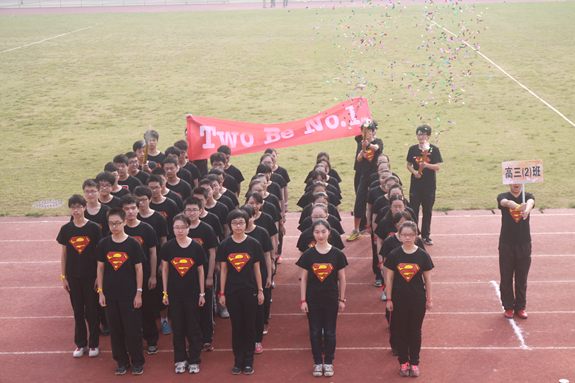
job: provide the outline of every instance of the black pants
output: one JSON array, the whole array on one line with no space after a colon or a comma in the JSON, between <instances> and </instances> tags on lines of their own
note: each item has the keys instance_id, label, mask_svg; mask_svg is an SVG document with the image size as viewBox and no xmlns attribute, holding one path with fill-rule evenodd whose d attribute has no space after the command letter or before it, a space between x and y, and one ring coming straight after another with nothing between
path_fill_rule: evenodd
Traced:
<instances>
[{"instance_id":1,"label":"black pants","mask_svg":"<svg viewBox=\"0 0 575 383\"><path fill-rule=\"evenodd\" d=\"M232 328L232 347L234 355L234 367L244 368L248 366L253 367L255 348L255 328L256 314L258 307L257 294L247 289L243 289L230 294L226 294L226 304L230 316Z\"/></svg>"},{"instance_id":2,"label":"black pants","mask_svg":"<svg viewBox=\"0 0 575 383\"><path fill-rule=\"evenodd\" d=\"M118 301L110 299L106 299L106 314L110 332L113 359L117 362L119 367L128 365L131 357L132 364L140 366L145 363L143 351L142 324L141 309L134 309L133 300L125 301Z\"/></svg>"},{"instance_id":3,"label":"black pants","mask_svg":"<svg viewBox=\"0 0 575 383\"><path fill-rule=\"evenodd\" d=\"M356 191L356 195L354 207L354 214L355 218L359 218L363 220L366 220L367 200L369 189L369 181L370 173L361 173Z\"/></svg>"},{"instance_id":4,"label":"black pants","mask_svg":"<svg viewBox=\"0 0 575 383\"><path fill-rule=\"evenodd\" d=\"M333 362L336 346L336 328L337 316L339 307L339 303L326 303L320 304L308 303L308 311L307 315L309 324L310 340L314 364L332 364ZM326 354L324 360L322 360L322 353ZM323 340L322 337L322 328L323 330Z\"/></svg>"},{"instance_id":5,"label":"black pants","mask_svg":"<svg viewBox=\"0 0 575 383\"><path fill-rule=\"evenodd\" d=\"M398 354L398 359L400 364L404 364L408 362L412 365L418 365L420 361L421 337L421 329L426 310L426 305L425 300L418 302L403 300L397 300L393 299L393 310L390 314L390 318L391 326L390 330L392 343L396 343Z\"/></svg>"},{"instance_id":6,"label":"black pants","mask_svg":"<svg viewBox=\"0 0 575 383\"><path fill-rule=\"evenodd\" d=\"M200 357L202 346L201 339L200 316L200 308L198 304L199 299L194 301L170 301L169 308L170 317L172 322L174 357L175 362L187 361L191 364L199 364L201 361ZM189 343L189 357L186 351L186 337Z\"/></svg>"},{"instance_id":7,"label":"black pants","mask_svg":"<svg viewBox=\"0 0 575 383\"><path fill-rule=\"evenodd\" d=\"M277 254L280 255L282 254L283 244L283 238L284 236L281 230L279 230L278 233L278 245ZM281 228L281 225L280 226Z\"/></svg>"},{"instance_id":8,"label":"black pants","mask_svg":"<svg viewBox=\"0 0 575 383\"><path fill-rule=\"evenodd\" d=\"M377 235L373 234L373 232L371 233L372 247L372 269L375 275L375 279L383 281L383 278L381 270L378 266L379 260L377 250Z\"/></svg>"},{"instance_id":9,"label":"black pants","mask_svg":"<svg viewBox=\"0 0 575 383\"><path fill-rule=\"evenodd\" d=\"M255 327L255 342L263 342L263 334L264 324L269 324L269 314L271 294L271 288L264 288L264 305L258 305L256 314ZM267 310L265 309L267 305Z\"/></svg>"},{"instance_id":10,"label":"black pants","mask_svg":"<svg viewBox=\"0 0 575 383\"><path fill-rule=\"evenodd\" d=\"M204 289L205 295L205 303L200 309L200 314L201 318L200 321L202 337L201 336L202 343L206 344L210 344L213 342L214 322L214 311L213 307L214 303L214 291L213 287Z\"/></svg>"},{"instance_id":11,"label":"black pants","mask_svg":"<svg viewBox=\"0 0 575 383\"><path fill-rule=\"evenodd\" d=\"M156 293L155 289L149 290L147 286L148 277L143 279L145 281L142 294L142 305L141 309L143 328L143 337L146 341L148 347L152 346L156 346L159 338L159 333L156 321L154 310L156 306L155 301Z\"/></svg>"},{"instance_id":12,"label":"black pants","mask_svg":"<svg viewBox=\"0 0 575 383\"><path fill-rule=\"evenodd\" d=\"M435 199L435 191L425 192L418 191L416 192L410 192L410 200L411 206L417 218L419 215L419 209L421 204L422 211L421 234L422 238L429 238L430 234L430 229L432 214L432 210L434 205Z\"/></svg>"},{"instance_id":13,"label":"black pants","mask_svg":"<svg viewBox=\"0 0 575 383\"><path fill-rule=\"evenodd\" d=\"M517 311L526 309L526 301L527 279L531 261L531 243L526 244L516 245L499 244L499 262L501 278L500 287L501 298L502 304L505 310L513 310ZM513 286L513 279L515 276L515 293Z\"/></svg>"},{"instance_id":14,"label":"black pants","mask_svg":"<svg viewBox=\"0 0 575 383\"><path fill-rule=\"evenodd\" d=\"M98 306L99 308L98 295L94 289L95 278L91 277L85 278L79 278L69 277L68 281L70 288L70 297L74 313L75 325L75 333L74 342L78 348L82 348L86 347L95 348L99 347L99 327ZM87 321L90 335L88 343L88 335L86 325Z\"/></svg>"}]
</instances>

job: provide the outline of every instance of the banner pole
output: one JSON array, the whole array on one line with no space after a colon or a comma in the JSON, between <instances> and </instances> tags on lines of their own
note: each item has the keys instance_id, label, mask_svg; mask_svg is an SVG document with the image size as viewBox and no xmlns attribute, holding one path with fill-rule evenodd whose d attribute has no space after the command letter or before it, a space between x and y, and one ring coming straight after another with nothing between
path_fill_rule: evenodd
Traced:
<instances>
[{"instance_id":1,"label":"banner pole","mask_svg":"<svg viewBox=\"0 0 575 383\"><path fill-rule=\"evenodd\" d=\"M522 200L524 204L525 202L525 184L522 184Z\"/></svg>"}]
</instances>

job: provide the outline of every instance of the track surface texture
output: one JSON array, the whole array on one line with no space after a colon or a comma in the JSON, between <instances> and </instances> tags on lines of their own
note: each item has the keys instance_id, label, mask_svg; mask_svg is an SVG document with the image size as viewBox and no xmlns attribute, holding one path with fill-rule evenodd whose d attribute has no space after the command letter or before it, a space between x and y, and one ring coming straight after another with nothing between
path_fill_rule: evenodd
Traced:
<instances>
[{"instance_id":1,"label":"track surface texture","mask_svg":"<svg viewBox=\"0 0 575 383\"><path fill-rule=\"evenodd\" d=\"M427 247L435 265L432 275L434 287L434 308L425 316L419 382L558 382L560 378L575 381L575 371L568 362L575 356L575 302L572 298L575 285L575 255L572 244L575 239L575 210L553 209L541 212L534 210L531 219L533 254L527 292L529 320L508 320L503 317L497 289L499 281L497 246L501 219L498 211L464 211L434 212L432 235L435 245ZM0 221L0 245L2 252L0 263L0 305L4 308L0 322L0 382L44 381L65 382L111 379L116 365L111 356L109 337L101 337L101 355L96 358L72 358L74 324L69 299L60 284L60 246L54 241L65 217L41 218L2 217ZM160 335L159 354L147 356L142 377L125 376L117 379L137 379L149 381L168 378L172 381L187 379L210 382L235 381L264 381L269 382L314 381L307 318L298 310L299 292L296 262L300 254L295 247L299 233L296 228L299 213L289 213L282 264L276 277L269 334L264 336L264 353L256 355L254 376L232 376L231 328L229 319L216 318L215 351L203 354L200 375L185 378L174 373L172 337ZM346 272L348 284L346 309L338 318L334 382L399 380L397 358L392 356L389 347L381 291L373 286L368 235L364 234L359 240L346 244L345 252L349 262ZM349 212L342 212L344 230L349 234L353 220Z\"/></svg>"}]
</instances>

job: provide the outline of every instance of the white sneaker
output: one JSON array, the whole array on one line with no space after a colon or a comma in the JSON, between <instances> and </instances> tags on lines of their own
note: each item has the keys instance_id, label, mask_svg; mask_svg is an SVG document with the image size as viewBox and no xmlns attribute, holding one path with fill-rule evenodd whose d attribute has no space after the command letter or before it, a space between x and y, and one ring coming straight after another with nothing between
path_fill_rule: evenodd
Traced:
<instances>
[{"instance_id":1,"label":"white sneaker","mask_svg":"<svg viewBox=\"0 0 575 383\"><path fill-rule=\"evenodd\" d=\"M75 358L79 358L83 356L85 351L86 351L89 349L86 347L82 348L77 348L73 353L73 357Z\"/></svg>"},{"instance_id":2,"label":"white sneaker","mask_svg":"<svg viewBox=\"0 0 575 383\"><path fill-rule=\"evenodd\" d=\"M199 373L200 371L199 365L197 364L190 364L189 367L189 373L192 374Z\"/></svg>"},{"instance_id":3,"label":"white sneaker","mask_svg":"<svg viewBox=\"0 0 575 383\"><path fill-rule=\"evenodd\" d=\"M95 357L99 356L99 348L90 348L89 353L89 357Z\"/></svg>"},{"instance_id":4,"label":"white sneaker","mask_svg":"<svg viewBox=\"0 0 575 383\"><path fill-rule=\"evenodd\" d=\"M175 372L180 374L185 372L188 365L188 362L186 361L181 361L183 362L178 362L174 365L176 365Z\"/></svg>"},{"instance_id":5,"label":"white sneaker","mask_svg":"<svg viewBox=\"0 0 575 383\"><path fill-rule=\"evenodd\" d=\"M323 364L314 364L313 369L313 376L317 377L321 377L323 374Z\"/></svg>"},{"instance_id":6,"label":"white sneaker","mask_svg":"<svg viewBox=\"0 0 575 383\"><path fill-rule=\"evenodd\" d=\"M333 365L329 364L324 364L324 376L329 377L333 376L334 374Z\"/></svg>"}]
</instances>

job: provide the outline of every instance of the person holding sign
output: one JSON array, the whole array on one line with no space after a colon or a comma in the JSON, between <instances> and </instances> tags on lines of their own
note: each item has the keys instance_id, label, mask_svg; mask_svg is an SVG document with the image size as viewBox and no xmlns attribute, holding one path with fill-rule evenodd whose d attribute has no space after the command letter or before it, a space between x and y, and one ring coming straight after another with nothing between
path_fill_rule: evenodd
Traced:
<instances>
[{"instance_id":1,"label":"person holding sign","mask_svg":"<svg viewBox=\"0 0 575 383\"><path fill-rule=\"evenodd\" d=\"M526 306L526 300L527 278L531 262L531 243L529 217L535 203L533 194L527 192L522 198L522 184L510 184L510 191L498 195L497 199L499 208L502 214L502 222L499 243L499 264L501 279L500 286L501 300L505 311L503 315L511 320L516 312L519 318L527 319L528 315L525 310ZM515 276L515 291L512 283Z\"/></svg>"},{"instance_id":2,"label":"person holding sign","mask_svg":"<svg viewBox=\"0 0 575 383\"><path fill-rule=\"evenodd\" d=\"M430 145L428 141L432 132L430 125L421 125L416 130L417 139L419 143L410 147L407 156L407 169L411 172L410 195L411 206L415 213L416 221L419 214L419 209L421 205L423 215L421 226L421 235L426 245L433 245L433 241L430 238L430 229L432 214L432 209L435 201L436 181L436 173L440 168L442 162L442 158L438 147L434 145Z\"/></svg>"}]
</instances>

